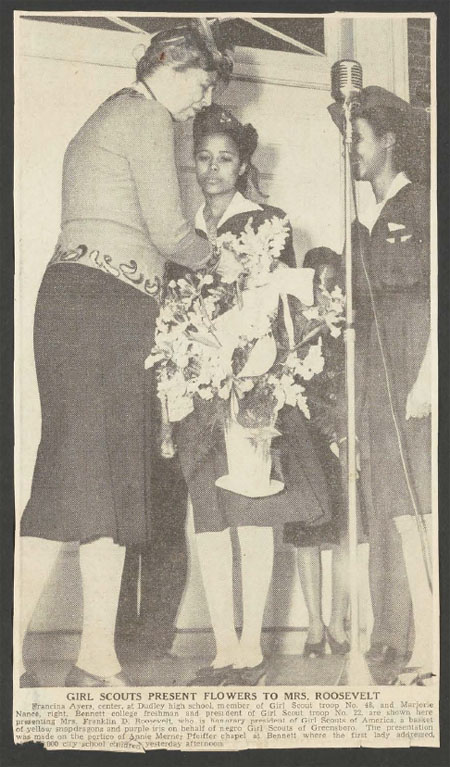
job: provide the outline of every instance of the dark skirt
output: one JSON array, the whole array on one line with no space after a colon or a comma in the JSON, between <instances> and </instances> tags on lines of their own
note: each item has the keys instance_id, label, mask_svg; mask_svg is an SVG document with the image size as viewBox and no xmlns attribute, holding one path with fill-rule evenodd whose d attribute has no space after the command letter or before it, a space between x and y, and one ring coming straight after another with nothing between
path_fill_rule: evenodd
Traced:
<instances>
[{"instance_id":1,"label":"dark skirt","mask_svg":"<svg viewBox=\"0 0 450 767\"><path fill-rule=\"evenodd\" d=\"M250 498L219 488L214 484L217 478L227 473L227 462L224 435L218 423L212 428L214 404L204 403L178 425L175 431L182 469L186 478L193 507L194 527L196 533L219 531L232 527L247 526L281 526L290 521L300 521L309 528L322 525L330 521L330 504L326 480L309 434L308 423L297 408L285 407L280 413L277 427L283 436L274 442L273 451L276 456L274 477L284 481L286 487L279 494L261 498Z\"/></svg>"},{"instance_id":2,"label":"dark skirt","mask_svg":"<svg viewBox=\"0 0 450 767\"><path fill-rule=\"evenodd\" d=\"M411 489L420 513L426 514L431 512L431 417L406 420L406 404L408 395L415 382L424 357L430 330L430 310L428 297L401 291L377 297L378 320L389 376L391 400L388 393L383 363L374 323L370 325L365 352L366 392L365 410L362 415L366 428L360 428L362 439L361 448L370 463L373 503L380 518L387 512L391 517L415 514L407 483L399 445L399 438L393 422L391 407L395 411L405 463L407 467Z\"/></svg>"},{"instance_id":3,"label":"dark skirt","mask_svg":"<svg viewBox=\"0 0 450 767\"><path fill-rule=\"evenodd\" d=\"M298 547L314 547L319 546L326 547L335 544L339 544L347 529L347 512L341 467L339 459L331 452L328 442L312 425L310 431L311 439L314 443L316 454L326 480L330 506L330 519L323 524L312 527L300 521L285 523L283 541Z\"/></svg>"},{"instance_id":4,"label":"dark skirt","mask_svg":"<svg viewBox=\"0 0 450 767\"><path fill-rule=\"evenodd\" d=\"M144 547L151 536L152 503L168 511L176 495L184 503L186 496L185 484L176 466L161 459L159 453L160 408L157 398L153 371L144 371L144 361L153 344L157 304L152 298L100 271L76 263L50 266L44 276L39 293L35 312L34 347L42 414L42 434L37 456L30 499L21 521L21 534L65 541L87 541L102 537L111 537L119 544ZM165 487L173 496L165 501Z\"/></svg>"}]
</instances>

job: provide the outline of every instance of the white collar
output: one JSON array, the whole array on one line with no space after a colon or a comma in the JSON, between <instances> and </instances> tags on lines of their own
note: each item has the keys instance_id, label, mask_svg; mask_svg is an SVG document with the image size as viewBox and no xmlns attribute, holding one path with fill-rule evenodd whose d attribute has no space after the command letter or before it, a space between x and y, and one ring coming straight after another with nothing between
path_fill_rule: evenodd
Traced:
<instances>
[{"instance_id":1,"label":"white collar","mask_svg":"<svg viewBox=\"0 0 450 767\"><path fill-rule=\"evenodd\" d=\"M410 179L407 177L406 173L402 171L403 172L398 173L391 183L385 198L380 204L384 205L387 201L393 197L405 186L411 183Z\"/></svg>"},{"instance_id":2,"label":"white collar","mask_svg":"<svg viewBox=\"0 0 450 767\"><path fill-rule=\"evenodd\" d=\"M396 175L392 181L390 186L384 199L378 203L376 201L374 195L371 202L359 218L362 224L368 228L370 233L378 219L384 206L388 200L394 197L402 188L411 183L405 172L402 171Z\"/></svg>"},{"instance_id":3,"label":"white collar","mask_svg":"<svg viewBox=\"0 0 450 767\"><path fill-rule=\"evenodd\" d=\"M236 191L228 206L217 225L217 230L231 217L238 214L263 209L260 205L244 197L240 192ZM204 217L204 211L206 203L204 203L199 209L195 217L195 228L204 232L207 233L206 223Z\"/></svg>"}]
</instances>

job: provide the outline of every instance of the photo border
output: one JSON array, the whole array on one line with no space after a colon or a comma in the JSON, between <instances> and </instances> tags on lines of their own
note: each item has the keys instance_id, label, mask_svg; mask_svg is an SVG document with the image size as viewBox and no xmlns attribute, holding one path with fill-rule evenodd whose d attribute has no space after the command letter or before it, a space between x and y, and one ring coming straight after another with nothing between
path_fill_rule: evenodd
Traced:
<instances>
[{"instance_id":1,"label":"photo border","mask_svg":"<svg viewBox=\"0 0 450 767\"><path fill-rule=\"evenodd\" d=\"M376 2L365 0L342 2L303 1L275 3L248 1L244 3L195 2L195 9L190 2L154 2L150 3L123 1L71 2L15 2L3 0L0 7L2 61L1 94L1 126L2 180L0 286L0 340L2 376L0 394L0 477L2 525L0 577L1 581L1 678L0 692L1 728L0 760L5 767L18 765L79 767L86 765L135 765L151 759L153 765L207 766L232 764L289 767L301 763L308 766L340 763L350 766L389 765L415 767L443 767L450 762L450 741L449 690L450 672L449 645L449 600L450 523L447 509L449 502L449 446L450 439L448 391L450 378L449 327L450 308L449 221L449 38L449 5L447 0ZM200 752L152 751L145 754L127 754L106 752L46 751L41 744L14 745L12 735L12 629L13 551L14 543L13 428L14 294L14 263L10 256L14 251L13 210L13 11L36 11L148 11L164 13L238 11L271 13L385 12L394 13L434 12L437 16L437 67L438 183L439 311L439 529L441 628L440 647L440 690L441 744L440 748L300 749L271 749L231 752Z\"/></svg>"}]
</instances>

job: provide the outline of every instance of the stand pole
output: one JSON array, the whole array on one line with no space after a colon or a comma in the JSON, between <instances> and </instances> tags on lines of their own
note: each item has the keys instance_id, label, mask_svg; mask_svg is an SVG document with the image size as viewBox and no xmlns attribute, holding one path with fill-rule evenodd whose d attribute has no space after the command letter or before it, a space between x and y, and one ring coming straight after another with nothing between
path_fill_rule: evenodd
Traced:
<instances>
[{"instance_id":1,"label":"stand pole","mask_svg":"<svg viewBox=\"0 0 450 767\"><path fill-rule=\"evenodd\" d=\"M358 548L357 525L356 453L355 380L355 331L353 321L352 247L352 183L350 155L352 142L351 103L344 103L345 131L344 135L345 181L345 240L346 314L345 348L347 423L347 477L348 523L349 577L349 590L351 617L350 641L351 647L349 662L347 668L347 683L353 685L364 685L370 683L372 679L360 649L358 591L358 567L357 554Z\"/></svg>"}]
</instances>

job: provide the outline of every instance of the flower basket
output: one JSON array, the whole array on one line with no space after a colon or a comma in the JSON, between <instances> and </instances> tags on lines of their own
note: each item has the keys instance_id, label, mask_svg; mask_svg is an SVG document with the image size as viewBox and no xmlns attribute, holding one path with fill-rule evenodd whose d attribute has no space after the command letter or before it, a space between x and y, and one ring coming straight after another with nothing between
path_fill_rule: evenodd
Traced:
<instances>
[{"instance_id":1,"label":"flower basket","mask_svg":"<svg viewBox=\"0 0 450 767\"><path fill-rule=\"evenodd\" d=\"M284 489L284 483L280 481L271 479L272 466L271 445L272 439L281 433L274 428L276 414L271 425L252 428L242 426L237 420L235 410L235 399L232 395L230 412L225 421L224 430L228 470L228 474L221 477L216 481L216 486L251 498L270 496L278 493Z\"/></svg>"}]
</instances>

